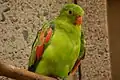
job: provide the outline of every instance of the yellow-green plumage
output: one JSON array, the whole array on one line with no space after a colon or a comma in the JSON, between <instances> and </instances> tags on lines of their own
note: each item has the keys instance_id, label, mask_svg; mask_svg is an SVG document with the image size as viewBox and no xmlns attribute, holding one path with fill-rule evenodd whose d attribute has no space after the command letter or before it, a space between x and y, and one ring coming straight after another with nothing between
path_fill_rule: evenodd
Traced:
<instances>
[{"instance_id":1,"label":"yellow-green plumage","mask_svg":"<svg viewBox=\"0 0 120 80\"><path fill-rule=\"evenodd\" d=\"M82 55L84 54L79 52L81 52L81 34L81 25L75 25L75 20L77 16L83 16L84 11L82 9L80 6L73 4L66 4L61 11L59 16L55 19L52 21L52 25L53 23L55 27L53 35L51 38L44 51L41 59L36 66L35 71L37 73L44 75L50 76L54 76L62 78L67 77L69 72L71 71L77 59ZM35 41L33 45L31 56L29 62L29 67L34 64L35 52L35 46L40 45L39 36ZM50 26L50 23L48 23L46 27ZM69 13L70 10L73 13Z\"/></svg>"}]
</instances>

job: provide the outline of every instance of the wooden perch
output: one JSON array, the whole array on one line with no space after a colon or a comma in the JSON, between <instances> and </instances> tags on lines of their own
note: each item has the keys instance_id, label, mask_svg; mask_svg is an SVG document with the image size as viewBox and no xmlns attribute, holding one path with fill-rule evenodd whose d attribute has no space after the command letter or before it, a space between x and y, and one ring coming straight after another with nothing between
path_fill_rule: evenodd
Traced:
<instances>
[{"instance_id":1,"label":"wooden perch","mask_svg":"<svg viewBox=\"0 0 120 80\"><path fill-rule=\"evenodd\" d=\"M17 68L13 66L9 65L6 65L0 62L0 76L4 76L15 79L20 80L57 80L57 79L45 76L36 74L36 73L31 72L24 69Z\"/></svg>"}]
</instances>

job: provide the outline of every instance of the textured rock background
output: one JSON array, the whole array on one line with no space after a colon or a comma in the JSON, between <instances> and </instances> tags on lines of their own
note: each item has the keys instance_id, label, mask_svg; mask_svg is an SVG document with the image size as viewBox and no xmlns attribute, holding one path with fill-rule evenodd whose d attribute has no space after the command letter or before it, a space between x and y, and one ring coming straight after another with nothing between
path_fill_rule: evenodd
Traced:
<instances>
[{"instance_id":1,"label":"textured rock background","mask_svg":"<svg viewBox=\"0 0 120 80\"><path fill-rule=\"evenodd\" d=\"M27 68L28 58L30 54L32 42L34 41L36 33L42 24L47 20L49 20L53 18L60 13L59 12L59 11L64 4L67 3L67 0L0 0L0 60L5 62L6 64L10 64L19 67L23 68ZM106 0L79 0L79 5L80 5L84 8L85 12L84 20L83 24L85 31L85 38L87 42L86 45L86 56L84 61L82 61L82 80L111 80L110 60L109 50L108 45L108 37L106 29L107 28L106 13ZM8 80L8 78L2 77L1 76L0 80Z\"/></svg>"}]
</instances>

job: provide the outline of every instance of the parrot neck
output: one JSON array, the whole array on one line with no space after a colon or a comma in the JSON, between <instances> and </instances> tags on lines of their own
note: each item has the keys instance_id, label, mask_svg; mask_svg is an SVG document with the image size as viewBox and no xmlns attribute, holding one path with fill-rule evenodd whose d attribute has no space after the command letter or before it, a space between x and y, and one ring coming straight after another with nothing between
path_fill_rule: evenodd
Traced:
<instances>
[{"instance_id":1,"label":"parrot neck","mask_svg":"<svg viewBox=\"0 0 120 80\"><path fill-rule=\"evenodd\" d=\"M81 26L82 25L76 25L70 22L72 21L68 18L64 16L61 17L60 15L59 17L57 17L55 21L57 22L55 23L60 23L58 25L60 26L56 26L56 28L63 31L69 35L69 37L73 38L74 37L74 39L76 39L80 36ZM74 35L74 36L73 36L73 35Z\"/></svg>"},{"instance_id":2,"label":"parrot neck","mask_svg":"<svg viewBox=\"0 0 120 80\"><path fill-rule=\"evenodd\" d=\"M81 25L75 25L74 20L62 15L60 17L59 15L56 19L56 22L58 22L66 26L66 28L64 27L62 27L68 30L66 31L70 30L69 29L75 28L75 30L79 32L81 29ZM74 26L72 27L70 28L70 26ZM71 31L72 30L68 31L71 32ZM58 26L61 27L63 26Z\"/></svg>"},{"instance_id":3,"label":"parrot neck","mask_svg":"<svg viewBox=\"0 0 120 80\"><path fill-rule=\"evenodd\" d=\"M56 18L59 20L61 20L72 25L74 25L75 21L75 18L73 17L69 17L64 15L60 15Z\"/></svg>"}]
</instances>

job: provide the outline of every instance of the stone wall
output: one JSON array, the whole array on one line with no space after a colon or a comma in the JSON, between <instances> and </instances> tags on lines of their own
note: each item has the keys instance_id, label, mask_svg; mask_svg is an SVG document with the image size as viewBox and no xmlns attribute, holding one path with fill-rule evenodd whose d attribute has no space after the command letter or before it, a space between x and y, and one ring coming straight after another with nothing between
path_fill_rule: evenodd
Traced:
<instances>
[{"instance_id":1,"label":"stone wall","mask_svg":"<svg viewBox=\"0 0 120 80\"><path fill-rule=\"evenodd\" d=\"M38 31L43 23L44 22L53 18L59 14L59 11L63 5L67 3L67 0L0 0L0 60L5 62L7 64L13 65L17 67L26 68L27 68L28 58L30 54L32 42L33 42L36 36L37 31ZM111 80L110 60L108 41L107 29L106 12L106 0L78 0L79 5L85 10L85 13L83 25L85 33L86 45L86 56L84 60L83 62L82 60L82 80ZM8 78L2 77L1 76L0 80L8 80Z\"/></svg>"}]
</instances>

